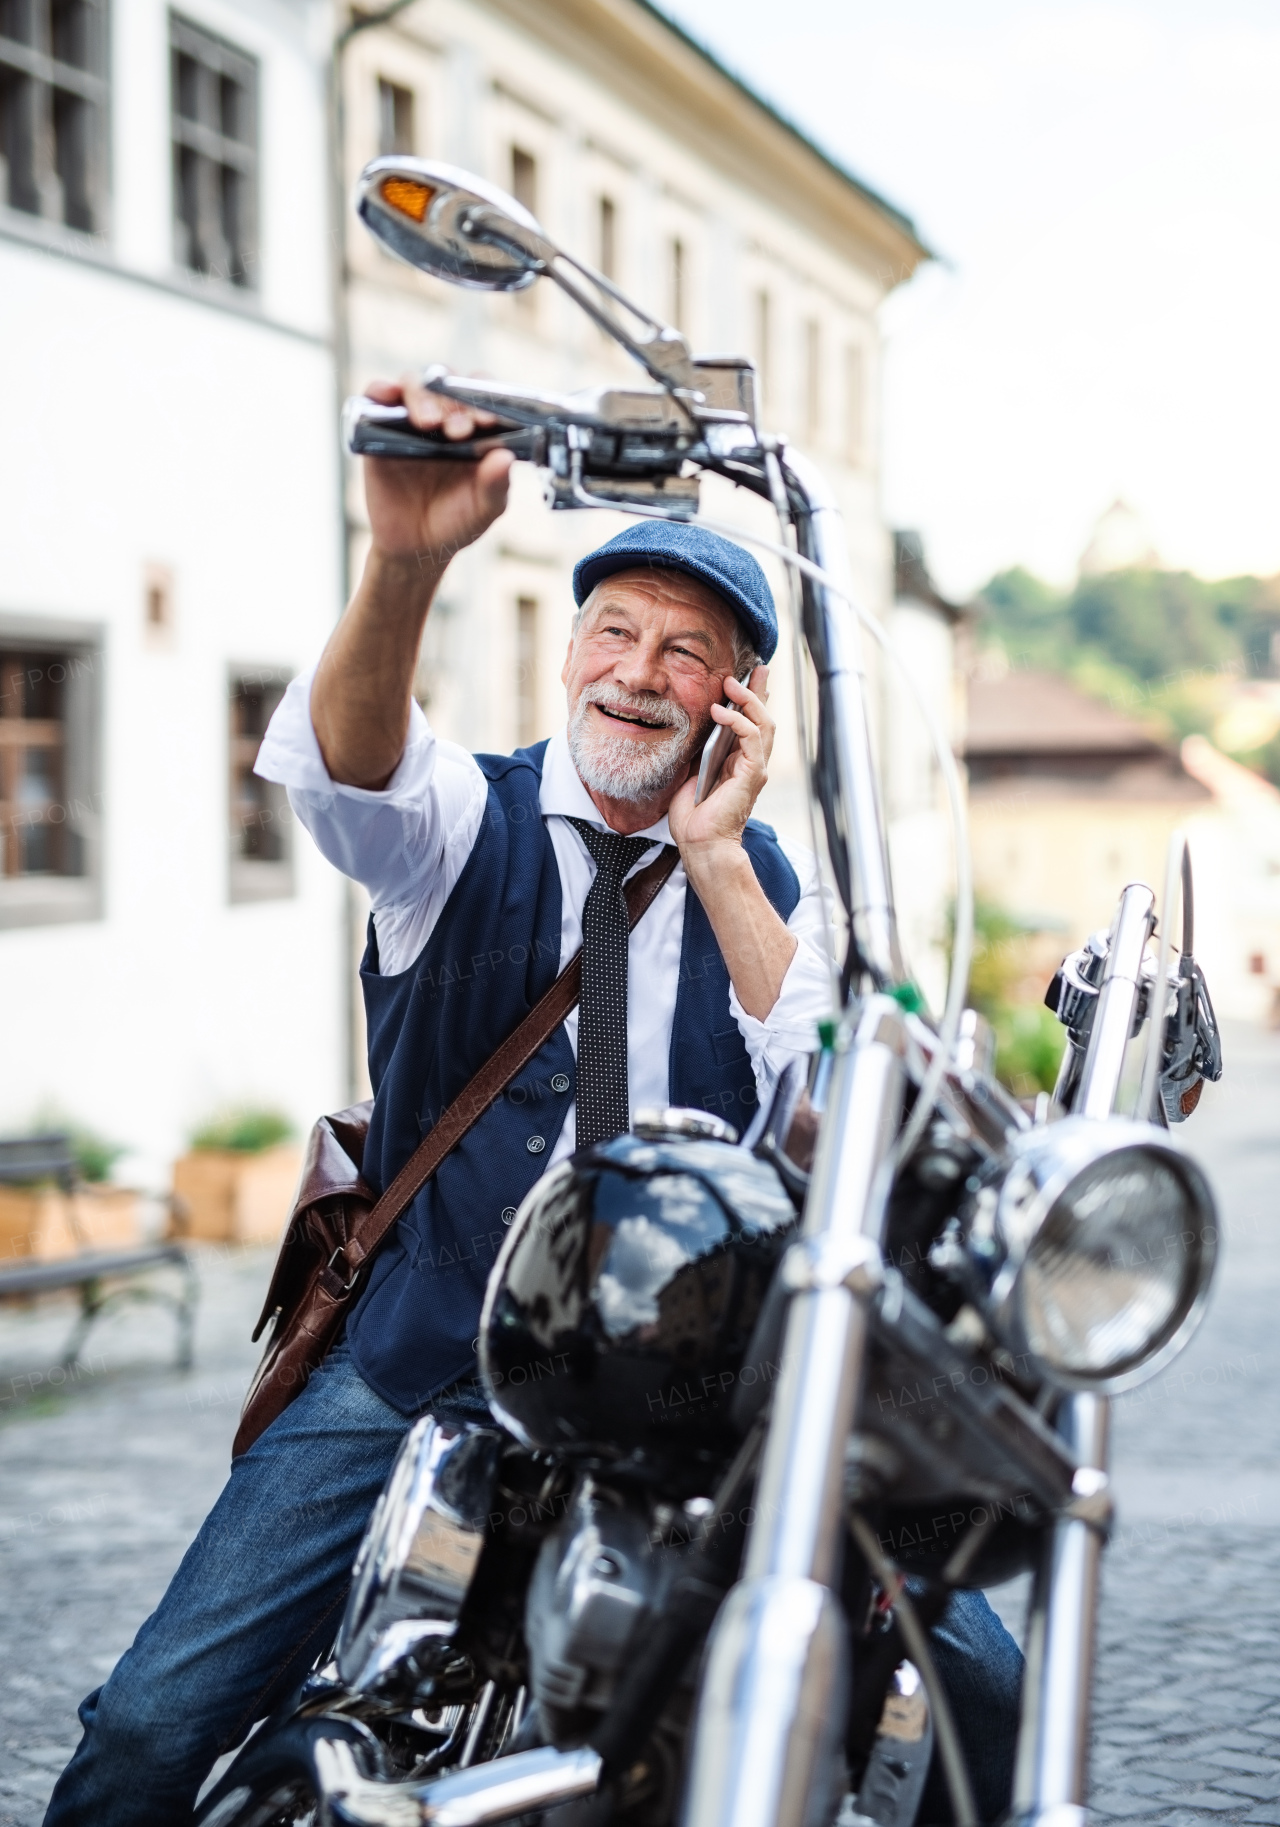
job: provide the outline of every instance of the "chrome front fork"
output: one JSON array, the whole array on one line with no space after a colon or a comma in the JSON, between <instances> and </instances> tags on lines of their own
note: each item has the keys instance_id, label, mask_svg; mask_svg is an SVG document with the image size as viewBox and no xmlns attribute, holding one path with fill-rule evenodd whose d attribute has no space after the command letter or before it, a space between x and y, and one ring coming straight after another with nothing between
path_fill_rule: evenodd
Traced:
<instances>
[{"instance_id":1,"label":"chrome front fork","mask_svg":"<svg viewBox=\"0 0 1280 1827\"><path fill-rule=\"evenodd\" d=\"M901 1011L889 997L869 998L851 1046L835 1062L804 1234L783 1269L792 1292L779 1382L767 1438L743 1578L723 1605L710 1640L694 1732L683 1816L685 1827L823 1827L836 1803L829 1787L845 1719L848 1677L847 1623L831 1588L843 1535L843 1454L861 1396L867 1329L865 1297L878 1282L885 1167L901 1116L905 1043Z\"/></svg>"},{"instance_id":2,"label":"chrome front fork","mask_svg":"<svg viewBox=\"0 0 1280 1827\"><path fill-rule=\"evenodd\" d=\"M1016 1827L1082 1827L1085 1822L1093 1671L1101 1562L1111 1510L1108 1482L1110 1405L1106 1397L1080 1393L1062 1399L1056 1423L1082 1468L1077 1484L1090 1488L1091 1520L1059 1520L1046 1538L1036 1573L1028 1625L1027 1656L1013 1811ZM1124 890L1111 928L1108 958L1088 1050L1074 1102L1074 1112L1103 1121L1112 1115L1126 1079L1144 953L1152 928L1154 897L1147 886L1134 883Z\"/></svg>"},{"instance_id":3,"label":"chrome front fork","mask_svg":"<svg viewBox=\"0 0 1280 1827\"><path fill-rule=\"evenodd\" d=\"M1108 1508L1102 1485L1097 1517L1092 1520L1058 1520L1046 1537L1036 1573L1028 1625L1022 1711L1014 1789L1013 1818L1018 1827L1082 1827L1085 1823L1092 1685L1099 1584ZM1077 1394L1063 1400L1057 1426L1084 1468L1106 1475L1110 1402L1091 1394Z\"/></svg>"}]
</instances>

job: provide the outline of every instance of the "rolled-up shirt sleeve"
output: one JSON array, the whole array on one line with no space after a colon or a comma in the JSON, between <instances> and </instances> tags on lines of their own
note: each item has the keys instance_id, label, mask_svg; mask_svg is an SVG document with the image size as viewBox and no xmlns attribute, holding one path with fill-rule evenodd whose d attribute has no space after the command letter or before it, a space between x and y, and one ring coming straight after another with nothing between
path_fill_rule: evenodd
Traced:
<instances>
[{"instance_id":1,"label":"rolled-up shirt sleeve","mask_svg":"<svg viewBox=\"0 0 1280 1827\"><path fill-rule=\"evenodd\" d=\"M790 1061L807 1059L817 1045L817 1023L833 1011L832 969L828 958L827 935L831 921L830 895L822 884L815 857L810 852L783 842L781 846L800 880L801 896L786 924L798 942L773 1008L762 1021L746 1013L731 985L730 1006L746 1046L762 1105Z\"/></svg>"},{"instance_id":2,"label":"rolled-up shirt sleeve","mask_svg":"<svg viewBox=\"0 0 1280 1827\"><path fill-rule=\"evenodd\" d=\"M378 933L382 970L389 974L408 967L424 944L470 853L480 828L487 794L486 780L471 754L437 738L417 702L412 703L406 749L385 788L375 791L334 782L329 774L310 718L314 667L291 682L267 729L254 769L258 776L285 786L292 809L329 862L369 891Z\"/></svg>"}]
</instances>

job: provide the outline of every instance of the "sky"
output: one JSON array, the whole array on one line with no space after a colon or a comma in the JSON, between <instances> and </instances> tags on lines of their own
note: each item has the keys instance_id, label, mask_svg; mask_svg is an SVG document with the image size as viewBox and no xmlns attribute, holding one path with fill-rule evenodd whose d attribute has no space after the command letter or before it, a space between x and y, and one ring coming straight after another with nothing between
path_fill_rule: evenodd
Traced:
<instances>
[{"instance_id":1,"label":"sky","mask_svg":"<svg viewBox=\"0 0 1280 1827\"><path fill-rule=\"evenodd\" d=\"M1280 7L1275 0L1135 0L1111 5L1072 0L881 0L661 0L665 11L854 172L909 214L937 257L884 303L884 508L891 525L918 527L938 583L960 596L1014 563L1066 585L1097 517L1119 496L1140 513L1164 562L1209 576L1280 572Z\"/></svg>"}]
</instances>

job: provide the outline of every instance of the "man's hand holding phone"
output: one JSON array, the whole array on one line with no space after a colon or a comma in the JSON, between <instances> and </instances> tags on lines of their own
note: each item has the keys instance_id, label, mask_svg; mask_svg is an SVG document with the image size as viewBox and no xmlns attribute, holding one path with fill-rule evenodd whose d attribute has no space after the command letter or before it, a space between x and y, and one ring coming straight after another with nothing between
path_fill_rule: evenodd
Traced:
<instances>
[{"instance_id":1,"label":"man's hand holding phone","mask_svg":"<svg viewBox=\"0 0 1280 1827\"><path fill-rule=\"evenodd\" d=\"M723 702L711 708L716 727L704 748L698 773L681 787L669 809L669 826L688 868L697 869L694 852L710 852L723 845L740 846L742 831L766 780L776 726L766 707L768 668L757 665L744 682L726 675Z\"/></svg>"}]
</instances>

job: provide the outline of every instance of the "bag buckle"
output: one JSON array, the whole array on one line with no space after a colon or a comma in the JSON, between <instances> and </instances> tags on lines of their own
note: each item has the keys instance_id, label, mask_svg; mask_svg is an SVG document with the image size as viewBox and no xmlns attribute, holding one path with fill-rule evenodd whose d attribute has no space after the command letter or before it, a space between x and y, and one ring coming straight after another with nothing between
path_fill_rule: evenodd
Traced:
<instances>
[{"instance_id":1,"label":"bag buckle","mask_svg":"<svg viewBox=\"0 0 1280 1827\"><path fill-rule=\"evenodd\" d=\"M340 1244L333 1252L327 1265L327 1273L332 1274L341 1274L334 1266L340 1258L344 1258L343 1269L347 1266L345 1262L345 1244ZM360 1271L357 1269L351 1272L350 1277L341 1287L341 1293L345 1294L351 1291L355 1284Z\"/></svg>"}]
</instances>

